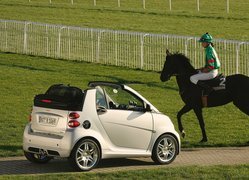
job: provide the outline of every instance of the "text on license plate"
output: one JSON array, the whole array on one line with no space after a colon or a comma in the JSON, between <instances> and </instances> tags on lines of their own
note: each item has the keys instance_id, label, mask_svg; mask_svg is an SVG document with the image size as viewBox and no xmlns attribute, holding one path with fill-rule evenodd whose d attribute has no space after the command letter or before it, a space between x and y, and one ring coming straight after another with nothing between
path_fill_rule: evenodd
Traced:
<instances>
[{"instance_id":1,"label":"text on license plate","mask_svg":"<svg viewBox=\"0 0 249 180\"><path fill-rule=\"evenodd\" d=\"M57 118L44 116L39 116L39 122L40 124L49 125L56 125L57 123Z\"/></svg>"}]
</instances>

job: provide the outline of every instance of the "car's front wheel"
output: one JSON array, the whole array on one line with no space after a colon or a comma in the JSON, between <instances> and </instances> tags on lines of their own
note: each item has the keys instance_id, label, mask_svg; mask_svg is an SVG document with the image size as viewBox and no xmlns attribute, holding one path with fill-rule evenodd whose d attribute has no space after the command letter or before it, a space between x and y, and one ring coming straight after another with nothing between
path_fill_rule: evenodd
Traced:
<instances>
[{"instance_id":1,"label":"car's front wheel","mask_svg":"<svg viewBox=\"0 0 249 180\"><path fill-rule=\"evenodd\" d=\"M77 170L82 171L88 171L96 167L100 159L101 154L100 149L97 143L91 139L83 139L76 144L71 153L69 160L70 162Z\"/></svg>"},{"instance_id":2,"label":"car's front wheel","mask_svg":"<svg viewBox=\"0 0 249 180\"><path fill-rule=\"evenodd\" d=\"M48 162L53 158L45 155L44 155L32 153L24 151L24 154L28 161L29 160L31 162L35 163L44 164Z\"/></svg>"},{"instance_id":3,"label":"car's front wheel","mask_svg":"<svg viewBox=\"0 0 249 180\"><path fill-rule=\"evenodd\" d=\"M158 164L168 164L172 162L173 162L176 157L178 150L178 145L177 141L175 137L169 134L165 134L161 136L157 139L157 140L153 148L152 155L152 157L151 157L154 162Z\"/></svg>"}]
</instances>

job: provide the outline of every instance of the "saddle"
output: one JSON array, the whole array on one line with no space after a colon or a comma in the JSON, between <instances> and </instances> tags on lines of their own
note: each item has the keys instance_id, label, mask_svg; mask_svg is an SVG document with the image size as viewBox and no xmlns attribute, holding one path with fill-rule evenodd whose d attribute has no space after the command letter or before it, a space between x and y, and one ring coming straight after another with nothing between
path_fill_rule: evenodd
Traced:
<instances>
[{"instance_id":1,"label":"saddle","mask_svg":"<svg viewBox=\"0 0 249 180\"><path fill-rule=\"evenodd\" d=\"M223 90L226 88L226 77L224 75L221 74L217 75L214 79L208 80L202 80L201 82L206 84L206 86L208 86L214 90L214 91ZM208 106L208 102L207 102L208 100L207 95L203 95L205 94L204 91L206 90L203 90L202 93L203 94L201 98L202 100L203 107L207 107Z\"/></svg>"},{"instance_id":2,"label":"saddle","mask_svg":"<svg viewBox=\"0 0 249 180\"><path fill-rule=\"evenodd\" d=\"M217 75L214 79L208 80L201 80L201 82L202 82L213 88L215 91L225 89L226 85L226 77L222 74Z\"/></svg>"}]
</instances>

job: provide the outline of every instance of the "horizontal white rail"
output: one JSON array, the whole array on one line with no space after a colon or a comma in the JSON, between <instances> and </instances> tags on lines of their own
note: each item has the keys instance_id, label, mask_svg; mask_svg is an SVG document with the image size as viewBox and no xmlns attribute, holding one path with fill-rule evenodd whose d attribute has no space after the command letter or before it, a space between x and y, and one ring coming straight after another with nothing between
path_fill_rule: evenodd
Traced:
<instances>
[{"instance_id":1,"label":"horizontal white rail","mask_svg":"<svg viewBox=\"0 0 249 180\"><path fill-rule=\"evenodd\" d=\"M8 20L0 20L0 51L5 52L9 52L48 57L71 60L75 60L99 63L103 64L121 66L132 68L137 68L145 70L159 71L162 69L165 59L165 50L166 48L174 52L178 51L190 58L192 64L197 68L204 65L204 51L200 44L197 37L169 35L165 34L157 34L100 29L74 27L68 26L46 24L31 22ZM238 73L249 75L249 42L226 40L219 39L214 41L215 46L221 61L221 72L227 75Z\"/></svg>"}]
</instances>

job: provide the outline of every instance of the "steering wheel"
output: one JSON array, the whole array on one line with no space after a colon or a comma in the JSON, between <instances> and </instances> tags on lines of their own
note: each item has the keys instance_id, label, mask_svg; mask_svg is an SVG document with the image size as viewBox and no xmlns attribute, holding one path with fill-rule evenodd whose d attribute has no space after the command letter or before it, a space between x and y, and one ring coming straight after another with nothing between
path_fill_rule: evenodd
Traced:
<instances>
[{"instance_id":1,"label":"steering wheel","mask_svg":"<svg viewBox=\"0 0 249 180\"><path fill-rule=\"evenodd\" d=\"M127 109L127 105L125 104L119 104L118 107L118 109L125 109L123 110Z\"/></svg>"}]
</instances>

